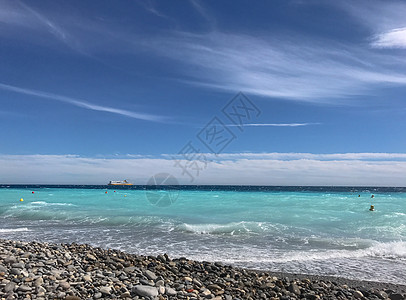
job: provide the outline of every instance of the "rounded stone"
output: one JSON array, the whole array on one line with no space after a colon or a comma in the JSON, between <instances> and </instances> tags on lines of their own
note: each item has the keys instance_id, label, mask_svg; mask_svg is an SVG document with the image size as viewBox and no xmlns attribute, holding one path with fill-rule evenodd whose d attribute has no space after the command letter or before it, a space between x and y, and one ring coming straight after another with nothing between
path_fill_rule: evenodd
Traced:
<instances>
[{"instance_id":1,"label":"rounded stone","mask_svg":"<svg viewBox=\"0 0 406 300\"><path fill-rule=\"evenodd\" d=\"M111 293L111 287L107 286L103 286L105 287L101 287L100 290L101 293L106 295L110 295Z\"/></svg>"},{"instance_id":2,"label":"rounded stone","mask_svg":"<svg viewBox=\"0 0 406 300\"><path fill-rule=\"evenodd\" d=\"M44 283L44 279L42 277L38 277L38 278L34 280L34 286L36 287L40 286Z\"/></svg>"},{"instance_id":3,"label":"rounded stone","mask_svg":"<svg viewBox=\"0 0 406 300\"><path fill-rule=\"evenodd\" d=\"M178 294L177 293L176 290L170 287L166 287L165 290L166 295L170 296L174 296Z\"/></svg>"},{"instance_id":4,"label":"rounded stone","mask_svg":"<svg viewBox=\"0 0 406 300\"><path fill-rule=\"evenodd\" d=\"M18 268L13 268L10 270L10 274L16 275L20 275L21 274L21 270Z\"/></svg>"},{"instance_id":5,"label":"rounded stone","mask_svg":"<svg viewBox=\"0 0 406 300\"><path fill-rule=\"evenodd\" d=\"M31 287L24 285L22 285L18 287L18 290L24 292L29 292L33 289Z\"/></svg>"},{"instance_id":6,"label":"rounded stone","mask_svg":"<svg viewBox=\"0 0 406 300\"><path fill-rule=\"evenodd\" d=\"M165 280L158 280L157 282L156 280L155 286L158 287L163 286L165 284L164 281Z\"/></svg>"},{"instance_id":7,"label":"rounded stone","mask_svg":"<svg viewBox=\"0 0 406 300\"><path fill-rule=\"evenodd\" d=\"M145 269L144 274L148 279L152 280L156 280L157 278L156 274L149 270L146 270Z\"/></svg>"},{"instance_id":8,"label":"rounded stone","mask_svg":"<svg viewBox=\"0 0 406 300\"><path fill-rule=\"evenodd\" d=\"M148 297L154 297L158 296L158 289L154 287L150 286L142 285L138 285L133 287L132 291L139 296Z\"/></svg>"},{"instance_id":9,"label":"rounded stone","mask_svg":"<svg viewBox=\"0 0 406 300\"><path fill-rule=\"evenodd\" d=\"M17 285L13 282L10 282L6 284L4 288L4 292L7 293L14 291L14 290L16 286Z\"/></svg>"}]
</instances>

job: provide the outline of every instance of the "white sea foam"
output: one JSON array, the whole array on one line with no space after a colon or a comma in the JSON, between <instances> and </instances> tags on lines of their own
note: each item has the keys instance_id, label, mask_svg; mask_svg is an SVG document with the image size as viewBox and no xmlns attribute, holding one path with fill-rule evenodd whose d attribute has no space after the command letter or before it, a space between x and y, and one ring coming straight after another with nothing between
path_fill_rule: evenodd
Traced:
<instances>
[{"instance_id":1,"label":"white sea foam","mask_svg":"<svg viewBox=\"0 0 406 300\"><path fill-rule=\"evenodd\" d=\"M178 228L182 231L193 233L202 234L225 234L232 235L248 233L257 233L264 232L267 228L264 228L264 223L258 222L247 222L241 221L243 222L235 222L224 224L189 224L185 223L181 224Z\"/></svg>"},{"instance_id":2,"label":"white sea foam","mask_svg":"<svg viewBox=\"0 0 406 300\"><path fill-rule=\"evenodd\" d=\"M71 203L65 203L53 202L39 201L35 201L30 203L31 205L46 206L77 206Z\"/></svg>"},{"instance_id":3,"label":"white sea foam","mask_svg":"<svg viewBox=\"0 0 406 300\"><path fill-rule=\"evenodd\" d=\"M31 204L38 205L43 205L47 203L44 201L34 201L32 202L31 203Z\"/></svg>"},{"instance_id":4,"label":"white sea foam","mask_svg":"<svg viewBox=\"0 0 406 300\"><path fill-rule=\"evenodd\" d=\"M398 241L400 242L390 242L386 243L374 242L369 248L354 250L330 250L326 251L314 250L313 252L309 251L302 251L288 252L281 257L269 258L268 262L283 263L297 261L313 261L317 260L320 261L334 259L352 259L372 257L378 258L389 259L406 260L406 242Z\"/></svg>"},{"instance_id":5,"label":"white sea foam","mask_svg":"<svg viewBox=\"0 0 406 300\"><path fill-rule=\"evenodd\" d=\"M25 227L23 228L0 228L0 233L7 233L18 232L22 232L29 231L29 229Z\"/></svg>"}]
</instances>

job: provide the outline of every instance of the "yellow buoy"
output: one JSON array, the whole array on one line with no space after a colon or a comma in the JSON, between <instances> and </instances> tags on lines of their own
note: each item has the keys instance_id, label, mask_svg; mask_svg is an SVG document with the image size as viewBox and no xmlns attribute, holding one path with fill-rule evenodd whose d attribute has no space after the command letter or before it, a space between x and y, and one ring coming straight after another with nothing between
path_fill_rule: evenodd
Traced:
<instances>
[{"instance_id":1,"label":"yellow buoy","mask_svg":"<svg viewBox=\"0 0 406 300\"><path fill-rule=\"evenodd\" d=\"M124 195L125 198L127 195Z\"/></svg>"},{"instance_id":2,"label":"yellow buoy","mask_svg":"<svg viewBox=\"0 0 406 300\"><path fill-rule=\"evenodd\" d=\"M22 197L19 201L22 202L24 201Z\"/></svg>"}]
</instances>

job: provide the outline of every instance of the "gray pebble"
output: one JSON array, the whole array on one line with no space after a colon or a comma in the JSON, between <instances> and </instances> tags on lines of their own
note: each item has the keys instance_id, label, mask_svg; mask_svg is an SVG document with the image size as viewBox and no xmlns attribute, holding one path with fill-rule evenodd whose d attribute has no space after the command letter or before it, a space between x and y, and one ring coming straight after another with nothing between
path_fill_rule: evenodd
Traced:
<instances>
[{"instance_id":1,"label":"gray pebble","mask_svg":"<svg viewBox=\"0 0 406 300\"><path fill-rule=\"evenodd\" d=\"M145 269L144 274L148 279L152 280L156 280L157 278L156 274L149 270L146 270Z\"/></svg>"},{"instance_id":2,"label":"gray pebble","mask_svg":"<svg viewBox=\"0 0 406 300\"><path fill-rule=\"evenodd\" d=\"M23 292L29 292L33 289L32 288L26 285L21 285L16 289Z\"/></svg>"},{"instance_id":3,"label":"gray pebble","mask_svg":"<svg viewBox=\"0 0 406 300\"><path fill-rule=\"evenodd\" d=\"M173 296L177 295L177 291L170 287L166 287L165 289L165 293L169 296Z\"/></svg>"},{"instance_id":4,"label":"gray pebble","mask_svg":"<svg viewBox=\"0 0 406 300\"><path fill-rule=\"evenodd\" d=\"M156 281L155 285L156 287L163 286L165 284L164 280L159 280L157 281Z\"/></svg>"},{"instance_id":5,"label":"gray pebble","mask_svg":"<svg viewBox=\"0 0 406 300\"><path fill-rule=\"evenodd\" d=\"M111 287L107 286L103 286L105 287L101 287L100 290L101 293L106 295L110 295L111 293Z\"/></svg>"},{"instance_id":6,"label":"gray pebble","mask_svg":"<svg viewBox=\"0 0 406 300\"><path fill-rule=\"evenodd\" d=\"M16 286L17 285L13 282L10 282L6 284L4 288L4 292L7 293L11 292L12 290L13 292Z\"/></svg>"},{"instance_id":7,"label":"gray pebble","mask_svg":"<svg viewBox=\"0 0 406 300\"><path fill-rule=\"evenodd\" d=\"M13 268L10 270L10 274L16 275L20 275L21 274L21 270L18 268Z\"/></svg>"},{"instance_id":8,"label":"gray pebble","mask_svg":"<svg viewBox=\"0 0 406 300\"><path fill-rule=\"evenodd\" d=\"M43 278L42 277L38 277L34 282L34 286L37 287L41 286L44 282Z\"/></svg>"},{"instance_id":9,"label":"gray pebble","mask_svg":"<svg viewBox=\"0 0 406 300\"><path fill-rule=\"evenodd\" d=\"M14 268L24 269L25 268L25 264L23 263L13 263L11 266Z\"/></svg>"},{"instance_id":10,"label":"gray pebble","mask_svg":"<svg viewBox=\"0 0 406 300\"><path fill-rule=\"evenodd\" d=\"M157 288L150 286L142 285L138 285L133 287L132 292L140 296L147 297L154 297L158 296L158 292Z\"/></svg>"}]
</instances>

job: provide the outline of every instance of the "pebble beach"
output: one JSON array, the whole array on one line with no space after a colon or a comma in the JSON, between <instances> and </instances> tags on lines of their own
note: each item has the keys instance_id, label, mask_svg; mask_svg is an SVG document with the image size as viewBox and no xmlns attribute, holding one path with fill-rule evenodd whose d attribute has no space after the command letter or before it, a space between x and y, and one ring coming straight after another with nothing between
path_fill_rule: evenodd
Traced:
<instances>
[{"instance_id":1,"label":"pebble beach","mask_svg":"<svg viewBox=\"0 0 406 300\"><path fill-rule=\"evenodd\" d=\"M64 299L68 300L83 299L224 299L367 299L388 299L397 300L406 299L406 286L386 283L348 280L341 278L293 274L282 274L238 268L215 262L196 261L185 258L171 258L164 253L157 256L145 256L126 253L118 250L97 248L84 244L59 244L5 240L0 240L0 299Z\"/></svg>"}]
</instances>

